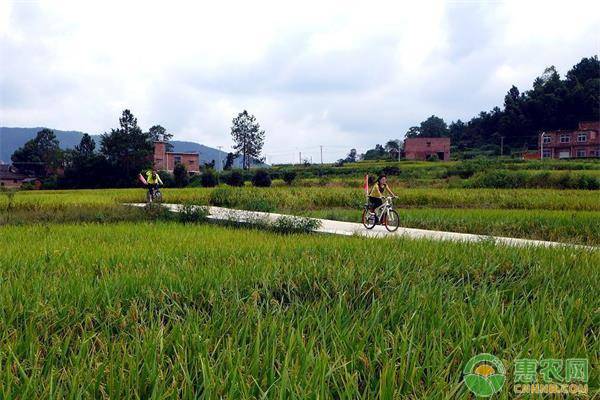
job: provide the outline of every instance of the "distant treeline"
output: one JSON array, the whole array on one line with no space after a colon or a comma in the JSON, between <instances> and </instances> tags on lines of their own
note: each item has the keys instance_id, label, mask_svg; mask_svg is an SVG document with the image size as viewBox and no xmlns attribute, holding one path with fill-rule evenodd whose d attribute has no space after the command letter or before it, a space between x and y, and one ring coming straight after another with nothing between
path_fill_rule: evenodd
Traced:
<instances>
[{"instance_id":1,"label":"distant treeline","mask_svg":"<svg viewBox=\"0 0 600 400\"><path fill-rule=\"evenodd\" d=\"M504 143L504 154L508 154L512 151L523 151L536 146L539 133L546 130L563 129L575 129L579 121L598 121L600 117L600 62L597 55L588 58L584 58L567 72L563 80L554 66L547 68L542 75L534 80L532 89L521 93L515 85L511 87L504 99L503 108L495 107L489 111L483 111L465 123L459 119L448 124L440 117L433 115L416 126L411 127L406 133L405 137L451 137L453 152L459 151L464 156L484 154L491 155L500 155L501 138ZM363 154L363 159L376 159L395 158L398 153L391 140L385 146L379 145ZM345 161L350 163L353 157L349 156ZM456 95L463 96L469 94L459 93Z\"/></svg>"}]
</instances>

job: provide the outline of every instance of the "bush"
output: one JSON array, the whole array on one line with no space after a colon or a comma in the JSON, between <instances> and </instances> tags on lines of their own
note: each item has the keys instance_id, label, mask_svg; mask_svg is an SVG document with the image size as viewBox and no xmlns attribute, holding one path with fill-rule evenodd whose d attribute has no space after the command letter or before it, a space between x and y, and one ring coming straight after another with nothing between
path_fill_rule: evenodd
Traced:
<instances>
[{"instance_id":1,"label":"bush","mask_svg":"<svg viewBox=\"0 0 600 400\"><path fill-rule=\"evenodd\" d=\"M297 175L295 171L285 171L283 174L283 179L286 184L291 185L294 181L296 179Z\"/></svg>"},{"instance_id":2,"label":"bush","mask_svg":"<svg viewBox=\"0 0 600 400\"><path fill-rule=\"evenodd\" d=\"M429 161L434 162L439 161L439 158L437 154L431 154L427 156L426 160Z\"/></svg>"},{"instance_id":3,"label":"bush","mask_svg":"<svg viewBox=\"0 0 600 400\"><path fill-rule=\"evenodd\" d=\"M387 166L382 169L382 174L390 176L396 176L400 174L400 168L397 166Z\"/></svg>"},{"instance_id":4,"label":"bush","mask_svg":"<svg viewBox=\"0 0 600 400\"><path fill-rule=\"evenodd\" d=\"M270 187L272 182L271 183L271 178L268 172L264 170L261 169L256 171L256 172L252 178L252 182L253 186L258 187Z\"/></svg>"},{"instance_id":5,"label":"bush","mask_svg":"<svg viewBox=\"0 0 600 400\"><path fill-rule=\"evenodd\" d=\"M187 186L189 182L189 178L188 174L187 169L184 164L178 163L177 163L174 168L173 174L174 176L174 182L176 187L183 187Z\"/></svg>"},{"instance_id":6,"label":"bush","mask_svg":"<svg viewBox=\"0 0 600 400\"><path fill-rule=\"evenodd\" d=\"M302 217L285 216L281 216L274 222L270 226L271 229L277 232L286 234L297 233L309 233L317 229L321 226L321 222L317 219Z\"/></svg>"},{"instance_id":7,"label":"bush","mask_svg":"<svg viewBox=\"0 0 600 400\"><path fill-rule=\"evenodd\" d=\"M244 178L242 174L238 171L233 171L225 177L225 183L230 186L239 187L244 186Z\"/></svg>"},{"instance_id":8,"label":"bush","mask_svg":"<svg viewBox=\"0 0 600 400\"><path fill-rule=\"evenodd\" d=\"M180 208L177 214L177 218L179 222L184 223L197 223L202 222L206 220L208 215L208 208L206 207L196 205L189 203L184 203Z\"/></svg>"},{"instance_id":9,"label":"bush","mask_svg":"<svg viewBox=\"0 0 600 400\"><path fill-rule=\"evenodd\" d=\"M157 171L160 178L163 183L164 187L174 187L175 185L175 181L172 174L165 170Z\"/></svg>"},{"instance_id":10,"label":"bush","mask_svg":"<svg viewBox=\"0 0 600 400\"><path fill-rule=\"evenodd\" d=\"M206 169L202 174L200 179L202 187L213 187L217 186L219 182L217 176L212 169Z\"/></svg>"}]
</instances>

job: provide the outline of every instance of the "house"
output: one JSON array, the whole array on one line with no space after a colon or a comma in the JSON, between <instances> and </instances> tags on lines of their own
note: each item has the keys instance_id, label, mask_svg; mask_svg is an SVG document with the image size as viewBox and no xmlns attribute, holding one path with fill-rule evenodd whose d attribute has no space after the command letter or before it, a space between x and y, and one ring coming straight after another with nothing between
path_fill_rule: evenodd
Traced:
<instances>
[{"instance_id":1,"label":"house","mask_svg":"<svg viewBox=\"0 0 600 400\"><path fill-rule=\"evenodd\" d=\"M416 137L414 138L406 138L404 141L404 157L409 160L425 160L436 155L439 160L446 161L450 159L450 137Z\"/></svg>"},{"instance_id":2,"label":"house","mask_svg":"<svg viewBox=\"0 0 600 400\"><path fill-rule=\"evenodd\" d=\"M173 172L175 165L179 163L185 165L189 173L199 173L200 163L199 154L196 152L172 152L166 151L167 142L163 141L154 141L154 167L158 170L165 170L169 172Z\"/></svg>"},{"instance_id":3,"label":"house","mask_svg":"<svg viewBox=\"0 0 600 400\"><path fill-rule=\"evenodd\" d=\"M593 122L579 122L577 130L559 130L543 132L539 135L538 142L538 154L543 158L563 159L568 158L579 158L600 157L600 120Z\"/></svg>"},{"instance_id":4,"label":"house","mask_svg":"<svg viewBox=\"0 0 600 400\"><path fill-rule=\"evenodd\" d=\"M0 164L0 187L9 188L21 188L25 184L29 183L33 185L36 189L39 189L41 185L41 181L39 179L18 171L14 166L6 164Z\"/></svg>"}]
</instances>

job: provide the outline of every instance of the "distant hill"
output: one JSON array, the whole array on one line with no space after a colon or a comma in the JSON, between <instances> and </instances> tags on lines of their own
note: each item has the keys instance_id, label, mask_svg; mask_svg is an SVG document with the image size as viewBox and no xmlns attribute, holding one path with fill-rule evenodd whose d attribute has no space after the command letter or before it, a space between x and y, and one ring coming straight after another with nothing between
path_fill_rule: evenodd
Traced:
<instances>
[{"instance_id":1,"label":"distant hill","mask_svg":"<svg viewBox=\"0 0 600 400\"><path fill-rule=\"evenodd\" d=\"M11 156L17 148L22 147L25 142L35 137L38 132L43 129L42 127L24 128L0 127L0 162L11 163ZM199 152L201 163L203 164L214 160L218 162L220 152L221 156L221 162L224 164L228 153L194 142L174 140L170 142L174 145L174 151L188 152ZM79 143L84 132L76 131L63 131L53 129L59 141L61 148L65 149L72 148ZM100 135L90 134L96 143L96 148L100 148ZM234 160L234 167L241 168L241 159ZM267 165L257 163L256 166L265 166Z\"/></svg>"}]
</instances>

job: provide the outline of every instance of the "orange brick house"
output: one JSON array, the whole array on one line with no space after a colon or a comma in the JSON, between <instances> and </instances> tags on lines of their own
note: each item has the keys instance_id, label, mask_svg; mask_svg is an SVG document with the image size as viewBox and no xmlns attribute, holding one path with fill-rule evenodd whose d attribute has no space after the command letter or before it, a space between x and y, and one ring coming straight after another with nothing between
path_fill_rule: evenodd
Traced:
<instances>
[{"instance_id":1,"label":"orange brick house","mask_svg":"<svg viewBox=\"0 0 600 400\"><path fill-rule=\"evenodd\" d=\"M440 161L449 161L450 157L450 137L416 137L414 138L406 138L404 142L404 155L407 160L426 160L431 156L437 156Z\"/></svg>"},{"instance_id":2,"label":"orange brick house","mask_svg":"<svg viewBox=\"0 0 600 400\"><path fill-rule=\"evenodd\" d=\"M156 141L154 144L154 167L158 170L165 170L169 172L173 172L175 165L178 163L185 165L189 173L199 173L200 163L199 154L196 152L170 152L166 151L166 142L162 141Z\"/></svg>"},{"instance_id":3,"label":"orange brick house","mask_svg":"<svg viewBox=\"0 0 600 400\"><path fill-rule=\"evenodd\" d=\"M560 130L544 132L539 135L538 140L538 155L544 158L579 158L600 157L600 120L593 122L580 122L577 130Z\"/></svg>"}]
</instances>

